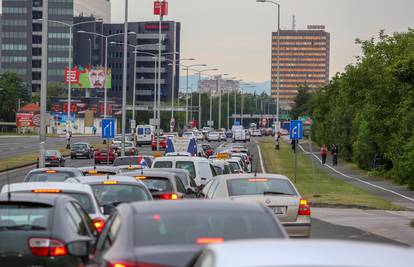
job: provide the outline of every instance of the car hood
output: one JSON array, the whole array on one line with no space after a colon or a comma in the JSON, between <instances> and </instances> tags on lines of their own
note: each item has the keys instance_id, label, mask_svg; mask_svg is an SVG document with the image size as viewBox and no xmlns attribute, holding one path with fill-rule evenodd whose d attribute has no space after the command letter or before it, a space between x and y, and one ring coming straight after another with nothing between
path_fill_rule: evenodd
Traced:
<instances>
[{"instance_id":1,"label":"car hood","mask_svg":"<svg viewBox=\"0 0 414 267\"><path fill-rule=\"evenodd\" d=\"M156 264L164 266L186 266L198 252L202 250L204 246L194 245L173 245L163 245L153 246L137 247L134 249L134 253L138 262L142 262L152 264Z\"/></svg>"}]
</instances>

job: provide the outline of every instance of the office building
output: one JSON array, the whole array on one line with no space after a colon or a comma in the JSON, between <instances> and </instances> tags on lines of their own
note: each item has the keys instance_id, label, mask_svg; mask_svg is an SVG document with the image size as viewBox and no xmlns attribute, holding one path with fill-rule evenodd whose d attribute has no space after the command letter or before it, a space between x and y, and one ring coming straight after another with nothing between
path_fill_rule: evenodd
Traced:
<instances>
[{"instance_id":1,"label":"office building","mask_svg":"<svg viewBox=\"0 0 414 267\"><path fill-rule=\"evenodd\" d=\"M210 94L210 92L212 96L218 96L221 94L219 93L224 94L236 92L239 92L240 88L240 84L239 81L229 80L224 79L221 75L218 75L214 77L215 78L200 80L198 83L198 89L199 89L201 93L205 93Z\"/></svg>"},{"instance_id":2,"label":"office building","mask_svg":"<svg viewBox=\"0 0 414 267\"><path fill-rule=\"evenodd\" d=\"M329 81L330 40L330 34L325 31L325 26L315 25L309 25L306 30L280 30L280 50L278 50L278 32L272 33L272 50L271 95L275 100L277 96L277 62L278 54L280 57L280 89L279 96L281 100L285 100L292 104L293 103L299 89L307 87L313 89L319 88L325 86Z\"/></svg>"},{"instance_id":3,"label":"office building","mask_svg":"<svg viewBox=\"0 0 414 267\"><path fill-rule=\"evenodd\" d=\"M133 46L140 46L138 50L136 71L134 75L134 48L130 46L128 47L127 62L127 90L128 104L132 103L134 80L136 74L136 98L137 104L148 103L152 104L154 98L155 70L155 59L153 55L158 55L159 22L129 22L127 31L136 33L128 35L128 43ZM178 67L180 55L180 23L172 21L165 21L162 25L162 53L163 53L161 69L161 101L171 101L174 87L174 96L176 100L178 95L180 67ZM122 98L123 58L123 45L110 43L123 43L123 38L124 24L103 24L98 22L94 24L79 25L79 29L86 32L94 32L107 36L117 34L121 34L108 39L108 66L112 71L112 87L108 92L109 97ZM104 38L95 35L79 33L75 35L75 64L81 66L90 65L88 64L104 66L105 62L105 43ZM93 20L93 18L83 18L75 18L76 21L89 20ZM174 66L173 61L178 64ZM102 90L98 94L102 94Z\"/></svg>"},{"instance_id":4,"label":"office building","mask_svg":"<svg viewBox=\"0 0 414 267\"><path fill-rule=\"evenodd\" d=\"M35 92L40 92L42 43L42 21L38 20L43 17L43 0L3 0L2 5L2 17L1 72L8 71L16 72L25 81L28 86L28 90ZM69 27L55 23L49 23L48 44L48 82L63 82L64 68L68 65L69 37ZM53 20L72 25L75 12L81 14L89 13L97 17L101 16L105 19L110 18L110 7L109 0L90 0L81 2L77 0L49 0L49 20Z\"/></svg>"}]
</instances>

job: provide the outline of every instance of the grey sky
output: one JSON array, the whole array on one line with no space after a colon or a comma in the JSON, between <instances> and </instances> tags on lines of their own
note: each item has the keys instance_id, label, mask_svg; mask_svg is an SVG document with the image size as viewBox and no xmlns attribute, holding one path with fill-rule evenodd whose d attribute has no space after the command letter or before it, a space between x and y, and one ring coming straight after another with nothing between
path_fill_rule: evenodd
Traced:
<instances>
[{"instance_id":1,"label":"grey sky","mask_svg":"<svg viewBox=\"0 0 414 267\"><path fill-rule=\"evenodd\" d=\"M180 21L182 25L182 55L198 58L198 62L220 68L221 72L230 74L249 81L261 81L270 79L270 46L271 31L276 28L276 7L269 4L257 3L253 0L169 0L170 13L167 19ZM380 29L384 29L388 32L403 31L413 26L413 19L414 1L409 0L278 0L282 7L282 28L292 28L292 15L296 14L297 28L304 28L309 24L324 24L331 35L331 75L343 70L346 65L354 61L354 57L359 54L359 48L354 43L355 38L367 39L376 34ZM130 0L130 8L129 12L130 20L153 20L152 10L153 0ZM112 0L112 16L113 22L122 22L123 16L124 0Z\"/></svg>"}]
</instances>

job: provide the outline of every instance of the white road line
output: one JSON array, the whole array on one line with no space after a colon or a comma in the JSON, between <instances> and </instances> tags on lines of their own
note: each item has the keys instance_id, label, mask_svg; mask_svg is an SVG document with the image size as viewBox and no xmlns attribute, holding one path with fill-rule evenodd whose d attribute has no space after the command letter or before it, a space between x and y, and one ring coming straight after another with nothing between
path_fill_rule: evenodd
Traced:
<instances>
[{"instance_id":1,"label":"white road line","mask_svg":"<svg viewBox=\"0 0 414 267\"><path fill-rule=\"evenodd\" d=\"M358 178L353 177L343 173L330 166L327 164L323 165L327 167L337 173L345 177L368 185L376 188L393 194L403 198L410 201L414 202L414 198L409 197L394 191L377 185L371 183ZM311 154L320 162L322 162L320 158L313 153ZM306 153L310 154L312 153L307 152L301 145L298 146Z\"/></svg>"},{"instance_id":2,"label":"white road line","mask_svg":"<svg viewBox=\"0 0 414 267\"><path fill-rule=\"evenodd\" d=\"M258 151L259 155L259 159L262 172L262 173L266 174L266 172L263 162L261 150L259 145L257 144Z\"/></svg>"}]
</instances>

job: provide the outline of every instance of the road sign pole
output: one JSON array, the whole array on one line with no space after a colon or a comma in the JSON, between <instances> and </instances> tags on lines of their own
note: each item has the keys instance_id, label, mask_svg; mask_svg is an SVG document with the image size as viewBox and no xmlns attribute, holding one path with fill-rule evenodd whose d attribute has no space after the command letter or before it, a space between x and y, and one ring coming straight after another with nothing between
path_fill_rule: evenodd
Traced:
<instances>
[{"instance_id":1,"label":"road sign pole","mask_svg":"<svg viewBox=\"0 0 414 267\"><path fill-rule=\"evenodd\" d=\"M110 150L109 145L109 138L105 139L107 140L106 144L107 142L107 165L109 165L109 148Z\"/></svg>"},{"instance_id":2,"label":"road sign pole","mask_svg":"<svg viewBox=\"0 0 414 267\"><path fill-rule=\"evenodd\" d=\"M297 155L296 151L297 153L296 149L297 143L296 144L297 140L293 140L294 144L295 142L294 151L295 158L294 173L294 181L295 185L297 181Z\"/></svg>"}]
</instances>

